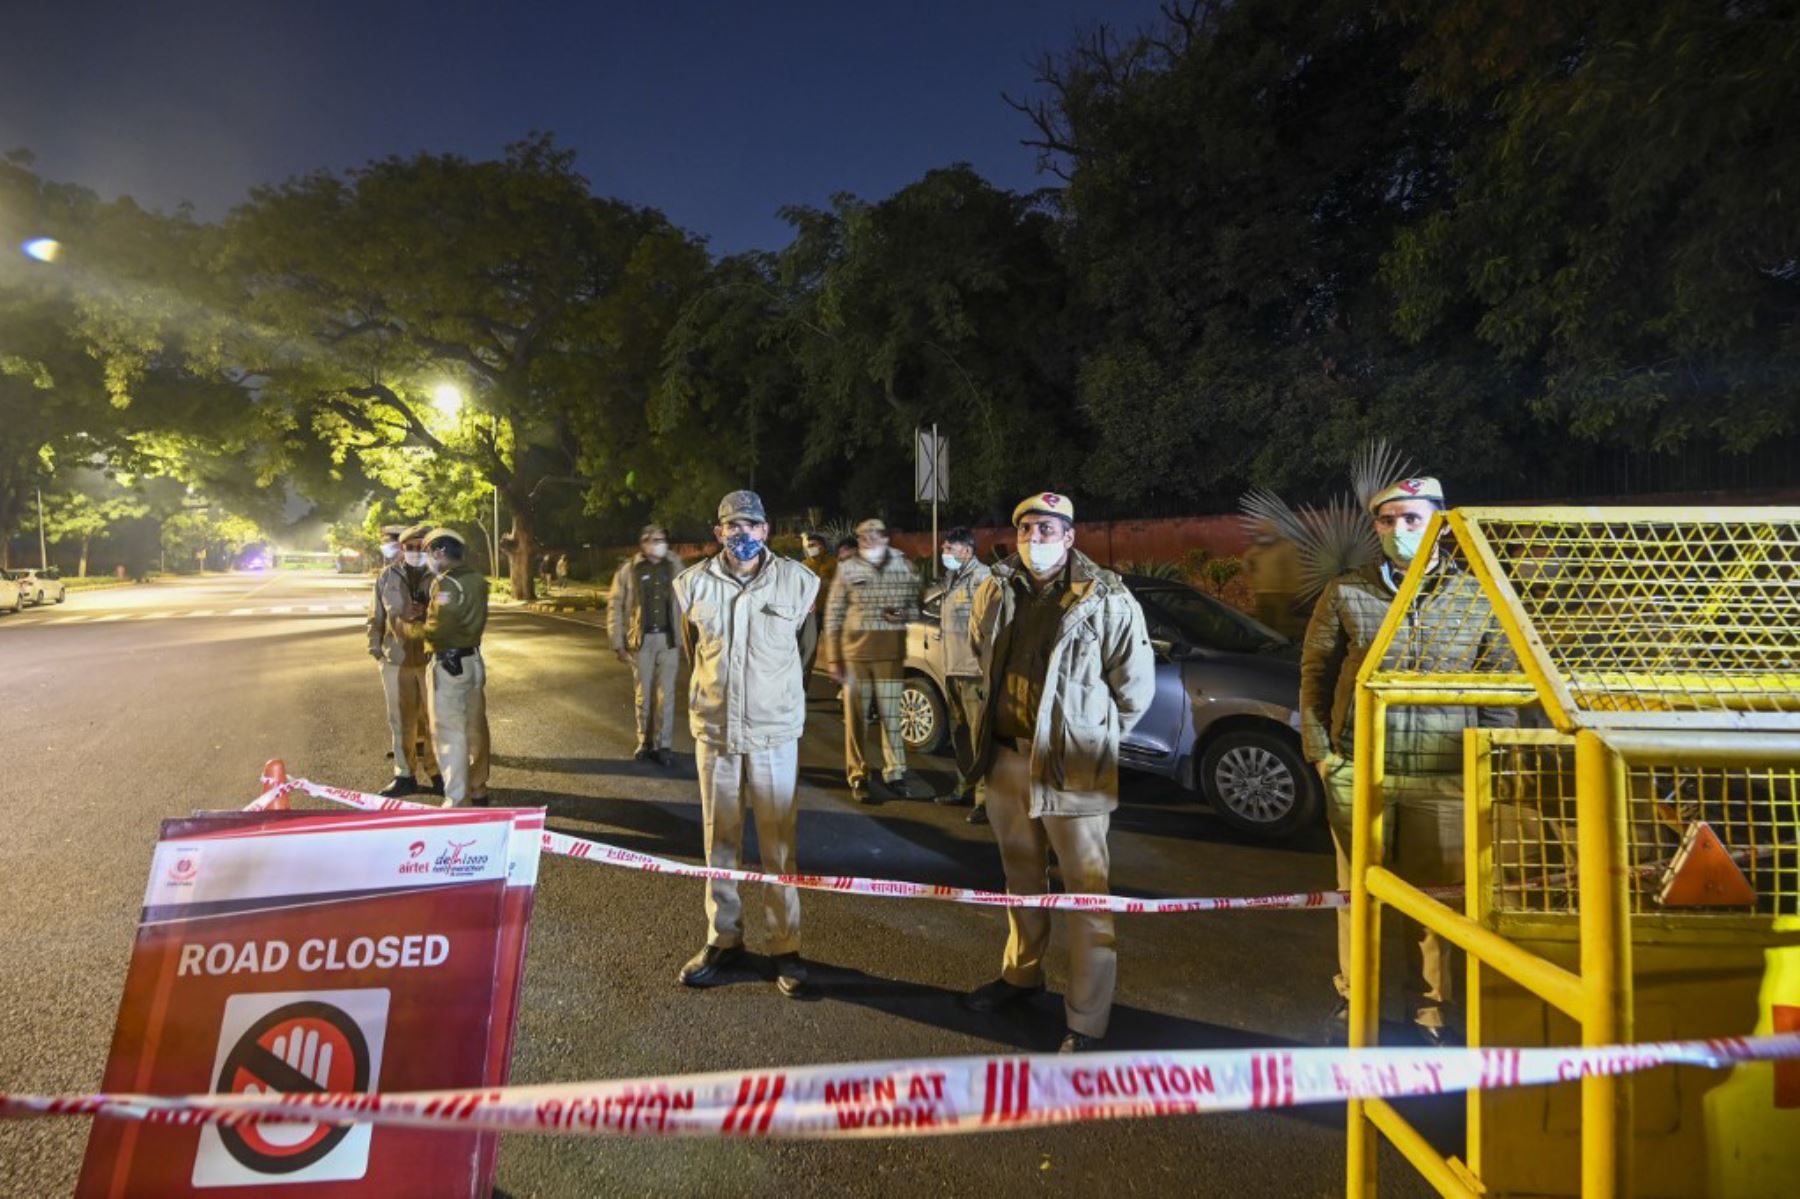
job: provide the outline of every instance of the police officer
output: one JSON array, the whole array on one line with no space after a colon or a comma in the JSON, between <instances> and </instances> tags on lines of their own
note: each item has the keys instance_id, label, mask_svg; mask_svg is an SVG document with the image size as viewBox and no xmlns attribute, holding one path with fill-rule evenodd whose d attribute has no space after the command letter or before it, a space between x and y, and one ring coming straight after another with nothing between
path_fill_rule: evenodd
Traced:
<instances>
[{"instance_id":1,"label":"police officer","mask_svg":"<svg viewBox=\"0 0 1800 1199\"><path fill-rule=\"evenodd\" d=\"M422 643L406 635L401 625L422 611L428 577L422 543L427 527L422 524L409 528L391 525L382 530L382 552L385 562L374 583L368 626L369 652L379 664L391 734L394 777L378 794L398 798L419 792L422 779L429 779L433 788L441 787L428 719L426 672L428 658Z\"/></svg>"},{"instance_id":2,"label":"police officer","mask_svg":"<svg viewBox=\"0 0 1800 1199\"><path fill-rule=\"evenodd\" d=\"M676 681L680 657L677 639L678 615L673 584L683 565L679 556L671 554L666 530L652 523L640 530L639 553L621 564L613 579L608 600L607 625L610 644L618 660L632 667L636 700L637 762L656 761L666 769L675 763L672 747Z\"/></svg>"},{"instance_id":3,"label":"police officer","mask_svg":"<svg viewBox=\"0 0 1800 1199\"><path fill-rule=\"evenodd\" d=\"M422 622L407 625L408 635L422 639L432 659L428 676L432 731L444 780L444 807L488 804L489 730L485 705L485 667L479 650L489 608L487 580L465 562L466 540L453 529L440 527L425 534L424 547L433 577Z\"/></svg>"},{"instance_id":4,"label":"police officer","mask_svg":"<svg viewBox=\"0 0 1800 1199\"><path fill-rule=\"evenodd\" d=\"M832 677L843 685L846 773L854 800L872 803L864 745L864 713L872 695L879 713L882 736L883 782L898 795L907 795L907 763L900 716L907 624L919 615L919 580L905 555L891 547L885 522L872 517L857 525L858 554L840 564L827 604L824 621L825 652Z\"/></svg>"},{"instance_id":5,"label":"police officer","mask_svg":"<svg viewBox=\"0 0 1800 1199\"><path fill-rule=\"evenodd\" d=\"M707 864L718 869L738 868L746 811L754 817L764 873L795 874L798 744L805 722L804 682L797 631L815 604L819 580L801 565L767 550L768 524L761 499L753 492L739 489L721 500L715 534L722 551L685 571L676 581L686 653L693 665L689 702L690 726L695 743ZM743 953L743 920L736 881L708 880L705 907L709 926L706 946L680 969L679 981L695 988L719 984ZM799 897L794 887L763 885L764 924L781 994L802 996L808 975L799 954Z\"/></svg>"},{"instance_id":6,"label":"police officer","mask_svg":"<svg viewBox=\"0 0 1800 1199\"><path fill-rule=\"evenodd\" d=\"M968 804L972 794L975 806L967 818L969 823L986 824L985 785L974 770L971 731L980 702L980 664L968 631L975 593L992 572L977 556L974 534L964 526L947 531L940 546L941 563L948 572L940 604L940 625L944 670L949 690L947 706L959 773L954 791L936 801L943 804Z\"/></svg>"},{"instance_id":7,"label":"police officer","mask_svg":"<svg viewBox=\"0 0 1800 1199\"><path fill-rule=\"evenodd\" d=\"M838 564L838 558L832 553L825 537L817 532L808 531L802 535L803 557L800 564L820 580L820 597L828 597ZM800 633L800 644L805 676L810 676L814 668L820 643L823 612L816 609L803 624Z\"/></svg>"},{"instance_id":8,"label":"police officer","mask_svg":"<svg viewBox=\"0 0 1800 1199\"><path fill-rule=\"evenodd\" d=\"M1110 812L1118 805L1119 739L1138 722L1155 696L1155 664L1141 607L1119 578L1074 549L1074 506L1066 496L1047 492L1024 499L1012 515L1020 551L994 569L976 591L970 627L982 667L984 700L975 731L976 763L986 773L987 803L1010 895L1034 895L1048 891L1048 855L1054 851L1066 892L1102 894L1108 890ZM1061 1053L1093 1048L1107 1032L1116 980L1113 917L1102 910L1067 914L1071 961ZM1049 912L1033 908L1009 908L1009 936L1000 977L968 994L966 1004L975 1011L999 1011L1044 990L1043 960L1050 936Z\"/></svg>"}]
</instances>

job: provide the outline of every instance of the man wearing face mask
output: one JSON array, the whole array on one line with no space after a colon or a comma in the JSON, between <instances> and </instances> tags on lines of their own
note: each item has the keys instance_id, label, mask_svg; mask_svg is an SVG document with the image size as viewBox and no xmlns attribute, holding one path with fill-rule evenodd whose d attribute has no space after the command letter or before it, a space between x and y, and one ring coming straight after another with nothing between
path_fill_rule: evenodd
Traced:
<instances>
[{"instance_id":1,"label":"man wearing face mask","mask_svg":"<svg viewBox=\"0 0 1800 1199\"><path fill-rule=\"evenodd\" d=\"M369 653L379 663L392 742L393 778L378 793L387 797L403 797L419 792L425 779L440 785L427 717L426 684L427 656L421 643L406 636L401 624L417 617L428 578L422 550L423 524L409 529L398 525L383 528L381 551L385 561L375 581L367 625Z\"/></svg>"},{"instance_id":2,"label":"man wearing face mask","mask_svg":"<svg viewBox=\"0 0 1800 1199\"><path fill-rule=\"evenodd\" d=\"M635 685L637 748L633 757L640 762L655 761L666 769L674 764L673 733L676 681L680 656L676 635L678 617L673 584L683 565L679 556L670 554L667 532L654 523L640 530L640 551L620 566L612 581L607 608L608 635L615 657L632 668Z\"/></svg>"},{"instance_id":3,"label":"man wearing face mask","mask_svg":"<svg viewBox=\"0 0 1800 1199\"><path fill-rule=\"evenodd\" d=\"M465 562L466 544L461 534L442 526L424 535L423 544L433 577L422 620L403 623L406 635L422 641L432 657L427 680L432 730L444 781L444 806L487 806L490 738L485 703L485 666L479 651L488 611L488 581Z\"/></svg>"},{"instance_id":4,"label":"man wearing face mask","mask_svg":"<svg viewBox=\"0 0 1800 1199\"><path fill-rule=\"evenodd\" d=\"M943 804L966 804L973 795L974 807L967 819L970 823L986 825L985 784L975 770L971 731L980 702L980 663L970 636L970 618L975 594L981 583L990 577L990 570L977 556L974 536L968 528L956 527L946 533L940 547L941 562L947 573L940 603L940 626L945 674L950 693L946 698L958 768L956 790L936 801Z\"/></svg>"},{"instance_id":5,"label":"man wearing face mask","mask_svg":"<svg viewBox=\"0 0 1800 1199\"><path fill-rule=\"evenodd\" d=\"M1338 887L1349 888L1354 771L1350 758L1354 748L1355 679L1402 581L1415 559L1425 557L1427 576L1395 643L1400 652L1430 669L1458 673L1478 663L1501 670L1518 668L1476 580L1422 539L1434 513L1445 506L1440 482L1427 477L1401 480L1375 494L1368 508L1383 550L1382 560L1333 580L1321 594L1304 635L1300 700L1303 752L1318 770L1326 792L1328 821L1335 845ZM1514 727L1516 708L1398 705L1387 708L1384 802L1390 867L1417 886L1454 885L1463 882L1463 731L1470 727ZM1406 939L1406 966L1401 993L1418 1037L1429 1045L1452 1043L1455 977L1449 944L1415 925ZM1347 1037L1350 941L1349 909L1338 911L1337 1005L1326 1027L1326 1039L1341 1044Z\"/></svg>"},{"instance_id":6,"label":"man wearing face mask","mask_svg":"<svg viewBox=\"0 0 1800 1199\"><path fill-rule=\"evenodd\" d=\"M864 748L864 712L872 692L882 732L884 783L899 796L907 795L907 766L899 712L908 622L917 618L919 610L919 580L906 556L890 547L887 526L873 517L857 525L858 555L841 563L828 600L824 628L828 666L834 679L841 683L845 728L847 777L854 800L865 804L872 801Z\"/></svg>"},{"instance_id":7,"label":"man wearing face mask","mask_svg":"<svg viewBox=\"0 0 1800 1199\"><path fill-rule=\"evenodd\" d=\"M974 732L975 762L986 778L987 806L1002 859L1009 894L1032 895L1048 891L1048 855L1054 851L1067 893L1102 894L1108 892L1110 814L1118 805L1119 740L1145 713L1155 695L1155 663L1141 607L1117 576L1074 549L1074 505L1066 496L1045 492L1020 502L1013 515L1020 553L997 566L976 591L970 625L982 672L983 699ZM1077 911L1066 915L1071 961L1061 1053L1095 1048L1107 1032L1116 981L1113 917L1107 912ZM1008 908L1009 934L1000 977L968 994L965 1003L975 1011L994 1013L1044 990L1043 958L1050 938L1049 912L1032 908Z\"/></svg>"},{"instance_id":8,"label":"man wearing face mask","mask_svg":"<svg viewBox=\"0 0 1800 1199\"><path fill-rule=\"evenodd\" d=\"M711 868L738 869L746 811L754 817L764 873L795 874L798 741L804 730L805 693L797 631L815 604L819 580L799 564L767 551L768 525L762 502L754 492L739 490L721 500L715 532L722 552L684 571L675 582L684 647L692 666L689 705L702 809L706 860ZM679 981L703 988L727 981L730 968L743 957L744 927L736 881L708 880L705 904L709 930L705 947L681 968ZM799 897L795 887L763 886L764 924L781 994L793 998L804 994L807 972L799 954Z\"/></svg>"}]
</instances>

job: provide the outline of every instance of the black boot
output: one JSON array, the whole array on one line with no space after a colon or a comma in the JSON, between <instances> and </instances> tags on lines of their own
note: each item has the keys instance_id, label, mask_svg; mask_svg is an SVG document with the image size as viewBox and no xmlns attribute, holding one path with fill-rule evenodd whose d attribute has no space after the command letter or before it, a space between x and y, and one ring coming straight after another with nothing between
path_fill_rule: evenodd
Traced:
<instances>
[{"instance_id":1,"label":"black boot","mask_svg":"<svg viewBox=\"0 0 1800 1199\"><path fill-rule=\"evenodd\" d=\"M420 790L415 779L409 775L400 775L394 777L387 786L376 793L385 798L399 798L414 795Z\"/></svg>"}]
</instances>

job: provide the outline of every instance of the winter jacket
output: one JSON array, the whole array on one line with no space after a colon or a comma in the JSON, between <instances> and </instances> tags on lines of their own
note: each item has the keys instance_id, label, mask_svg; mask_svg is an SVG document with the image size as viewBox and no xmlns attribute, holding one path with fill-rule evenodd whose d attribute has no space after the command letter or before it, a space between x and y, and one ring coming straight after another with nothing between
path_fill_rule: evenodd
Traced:
<instances>
[{"instance_id":1,"label":"winter jacket","mask_svg":"<svg viewBox=\"0 0 1800 1199\"><path fill-rule=\"evenodd\" d=\"M1155 663L1140 605L1117 576L1077 551L1071 551L1072 602L1062 617L1050 655L1030 753L1030 817L1094 815L1112 812L1118 804L1119 742L1149 707L1156 692ZM986 775L992 764L995 701L1003 686L1008 643L1016 602L1014 587L1023 581L1025 568L1016 554L995 567L974 593L970 629L982 673L973 739L978 774Z\"/></svg>"},{"instance_id":2,"label":"winter jacket","mask_svg":"<svg viewBox=\"0 0 1800 1199\"><path fill-rule=\"evenodd\" d=\"M970 563L952 575L940 601L940 624L946 676L956 678L975 678L981 675L981 665L970 637L970 623L974 598L981 583L991 576L991 570L977 559L972 559Z\"/></svg>"},{"instance_id":3,"label":"winter jacket","mask_svg":"<svg viewBox=\"0 0 1800 1199\"><path fill-rule=\"evenodd\" d=\"M1354 752L1355 679L1387 614L1402 576L1379 562L1331 581L1318 601L1304 636L1300 696L1303 751L1308 761L1321 761L1332 755L1349 760ZM1435 570L1399 626L1392 652L1403 667L1447 673L1481 670L1517 671L1517 661L1476 578L1450 565ZM1517 724L1516 708L1453 705L1393 705L1387 708L1386 774L1396 780L1415 775L1462 775L1464 731L1471 727L1511 727Z\"/></svg>"},{"instance_id":4,"label":"winter jacket","mask_svg":"<svg viewBox=\"0 0 1800 1199\"><path fill-rule=\"evenodd\" d=\"M919 616L919 580L906 556L890 547L880 564L872 564L858 555L840 563L829 597L824 622L826 660L830 665L850 661L902 661L906 654L906 624ZM897 619L890 620L883 614L890 609L897 610Z\"/></svg>"},{"instance_id":5,"label":"winter jacket","mask_svg":"<svg viewBox=\"0 0 1800 1199\"><path fill-rule=\"evenodd\" d=\"M770 748L799 738L804 730L805 696L798 633L817 596L818 578L799 564L765 551L763 565L754 577L740 583L716 555L688 568L674 582L684 649L693 666L689 698L690 728L694 738L729 754Z\"/></svg>"},{"instance_id":6,"label":"winter jacket","mask_svg":"<svg viewBox=\"0 0 1800 1199\"><path fill-rule=\"evenodd\" d=\"M385 564L375 580L367 626L369 649L384 664L422 669L428 658L423 642L417 638L406 636L402 628L410 605L416 597L422 601L428 573L397 561Z\"/></svg>"},{"instance_id":7,"label":"winter jacket","mask_svg":"<svg viewBox=\"0 0 1800 1199\"><path fill-rule=\"evenodd\" d=\"M639 591L640 583L648 579L647 573L661 565L640 552L621 563L612 581L607 600L607 629L611 648L635 653L642 647L644 635ZM673 638L679 623L679 611L671 585L669 596L668 611L664 614L663 626ZM684 568L682 559L672 552L663 560L669 563L673 573L671 578L679 576Z\"/></svg>"}]
</instances>

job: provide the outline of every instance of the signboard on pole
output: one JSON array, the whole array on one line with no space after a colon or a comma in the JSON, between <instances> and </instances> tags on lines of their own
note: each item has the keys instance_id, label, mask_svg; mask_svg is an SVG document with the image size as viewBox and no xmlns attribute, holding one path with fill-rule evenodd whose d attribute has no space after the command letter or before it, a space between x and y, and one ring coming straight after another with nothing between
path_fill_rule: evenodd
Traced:
<instances>
[{"instance_id":1,"label":"signboard on pole","mask_svg":"<svg viewBox=\"0 0 1800 1199\"><path fill-rule=\"evenodd\" d=\"M933 425L930 429L915 429L915 497L918 502L949 502L947 437L941 436Z\"/></svg>"},{"instance_id":2,"label":"signboard on pole","mask_svg":"<svg viewBox=\"0 0 1800 1199\"><path fill-rule=\"evenodd\" d=\"M376 1091L495 1086L507 1080L544 814L538 810L451 809L341 814L298 812L218 813L165 822L158 842L103 1087L156 1094ZM305 1195L486 1195L491 1188L495 1135L294 1122L188 1127L103 1118L94 1120L77 1194L195 1195L232 1187L276 1188L303 1182Z\"/></svg>"}]
</instances>

